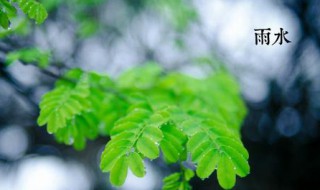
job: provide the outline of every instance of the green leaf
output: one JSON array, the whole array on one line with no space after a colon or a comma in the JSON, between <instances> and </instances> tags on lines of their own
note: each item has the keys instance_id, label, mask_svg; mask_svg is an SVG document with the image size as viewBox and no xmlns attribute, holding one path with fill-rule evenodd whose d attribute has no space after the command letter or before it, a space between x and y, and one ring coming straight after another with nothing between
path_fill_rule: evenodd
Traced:
<instances>
[{"instance_id":1,"label":"green leaf","mask_svg":"<svg viewBox=\"0 0 320 190\"><path fill-rule=\"evenodd\" d=\"M184 178L188 181L192 179L195 175L194 171L193 171L189 169L185 168L184 173Z\"/></svg>"},{"instance_id":2,"label":"green leaf","mask_svg":"<svg viewBox=\"0 0 320 190\"><path fill-rule=\"evenodd\" d=\"M65 127L66 123L66 121L61 113L57 112L52 112L54 113L51 113L46 122L48 123L47 129L49 133L52 133L56 131L57 129ZM39 121L42 122L44 121Z\"/></svg>"},{"instance_id":3,"label":"green leaf","mask_svg":"<svg viewBox=\"0 0 320 190\"><path fill-rule=\"evenodd\" d=\"M114 166L117 161L125 154L127 153L127 149L124 147L119 147L121 148L115 148L111 149L111 150L106 148L102 154L101 159L100 168L103 170L101 171L107 172L111 170Z\"/></svg>"},{"instance_id":4,"label":"green leaf","mask_svg":"<svg viewBox=\"0 0 320 190\"><path fill-rule=\"evenodd\" d=\"M197 149L203 144L201 143L204 143L207 137L206 133L204 132L200 132L198 133L197 133L190 138L187 145L188 146L188 150L192 153L193 152Z\"/></svg>"},{"instance_id":5,"label":"green leaf","mask_svg":"<svg viewBox=\"0 0 320 190\"><path fill-rule=\"evenodd\" d=\"M54 9L58 7L62 2L62 0L42 0L40 1L43 5L49 12Z\"/></svg>"},{"instance_id":6,"label":"green leaf","mask_svg":"<svg viewBox=\"0 0 320 190\"><path fill-rule=\"evenodd\" d=\"M117 81L120 88L130 88L128 89L137 88L144 89L152 87L157 79L161 74L162 70L159 66L153 63L149 63L142 67L135 68L122 74ZM143 75L140 74L143 73Z\"/></svg>"},{"instance_id":7,"label":"green leaf","mask_svg":"<svg viewBox=\"0 0 320 190\"><path fill-rule=\"evenodd\" d=\"M237 174L241 177L245 177L250 171L250 168L247 161L244 156L239 153L239 152L234 149L230 147L223 147L224 152L228 155L231 155L230 158L232 162Z\"/></svg>"},{"instance_id":8,"label":"green leaf","mask_svg":"<svg viewBox=\"0 0 320 190\"><path fill-rule=\"evenodd\" d=\"M127 158L124 156L117 161L111 170L110 175L110 182L115 186L120 186L124 183L127 176L128 166Z\"/></svg>"},{"instance_id":9,"label":"green leaf","mask_svg":"<svg viewBox=\"0 0 320 190\"><path fill-rule=\"evenodd\" d=\"M189 183L190 179L194 176L194 172L192 170L188 169L182 167L182 171L180 172L174 173L164 178L163 183L163 190L190 190L192 189Z\"/></svg>"},{"instance_id":10,"label":"green leaf","mask_svg":"<svg viewBox=\"0 0 320 190\"><path fill-rule=\"evenodd\" d=\"M240 141L232 138L226 137L222 138L224 137L219 137L218 139L217 137L217 142L222 145L228 147L234 147L234 149L240 153L245 159L248 159L249 157L248 151L245 148Z\"/></svg>"},{"instance_id":11,"label":"green leaf","mask_svg":"<svg viewBox=\"0 0 320 190\"><path fill-rule=\"evenodd\" d=\"M168 176L163 179L163 188L161 189L166 190L170 190L179 189L180 183L179 181L181 177L181 173L174 173Z\"/></svg>"},{"instance_id":12,"label":"green leaf","mask_svg":"<svg viewBox=\"0 0 320 190\"><path fill-rule=\"evenodd\" d=\"M137 144L137 148L139 152L140 152L147 157L151 159L154 159L158 157L159 155L159 149L157 144L150 139L146 137L142 137L138 140Z\"/></svg>"},{"instance_id":13,"label":"green leaf","mask_svg":"<svg viewBox=\"0 0 320 190\"><path fill-rule=\"evenodd\" d=\"M66 127L64 128L59 129L55 134L56 139L60 142L62 142L69 145L73 145L76 150L81 150L85 147L86 143L86 139L90 139L92 140L96 138L98 134L98 130L99 122L94 113L90 112L86 112L81 115L77 115L74 117L68 122Z\"/></svg>"},{"instance_id":14,"label":"green leaf","mask_svg":"<svg viewBox=\"0 0 320 190\"><path fill-rule=\"evenodd\" d=\"M89 18L87 18L81 21L83 22L80 23L80 27L77 32L78 32L78 34L81 38L85 38L89 37L93 35L98 31L99 27L99 21L98 23L95 19Z\"/></svg>"},{"instance_id":15,"label":"green leaf","mask_svg":"<svg viewBox=\"0 0 320 190\"><path fill-rule=\"evenodd\" d=\"M235 170L231 160L232 159L225 155L221 155L220 158L218 166L218 173L217 173L219 184L225 189L231 189L235 184L236 177L235 172Z\"/></svg>"},{"instance_id":16,"label":"green leaf","mask_svg":"<svg viewBox=\"0 0 320 190\"><path fill-rule=\"evenodd\" d=\"M48 14L45 7L40 3L34 0L15 0L18 4L21 9L30 19L34 19L36 22L36 24L40 24L44 22L48 15Z\"/></svg>"},{"instance_id":17,"label":"green leaf","mask_svg":"<svg viewBox=\"0 0 320 190\"><path fill-rule=\"evenodd\" d=\"M205 154L201 159L200 157L199 164L196 171L198 176L203 179L208 178L213 171L215 170L217 165L219 161L219 156L217 151L215 150L210 150L209 152Z\"/></svg>"},{"instance_id":18,"label":"green leaf","mask_svg":"<svg viewBox=\"0 0 320 190\"><path fill-rule=\"evenodd\" d=\"M18 60L22 61L25 63L32 63L36 64L40 67L43 68L47 67L49 63L50 54L51 53L47 51L43 51L37 48L25 48L19 50L13 51L8 54L7 54L5 63L6 63L7 66L11 65L13 63Z\"/></svg>"},{"instance_id":19,"label":"green leaf","mask_svg":"<svg viewBox=\"0 0 320 190\"><path fill-rule=\"evenodd\" d=\"M158 142L162 140L163 136L162 130L159 129L157 125L154 126L156 127L149 127L144 130L143 136L152 140L153 141Z\"/></svg>"},{"instance_id":20,"label":"green leaf","mask_svg":"<svg viewBox=\"0 0 320 190\"><path fill-rule=\"evenodd\" d=\"M2 7L2 11L0 8L0 11L6 14L8 18L12 18L12 17L16 16L16 12L17 12L15 7L11 4L11 2L6 1L8 0L0 0L0 7Z\"/></svg>"},{"instance_id":21,"label":"green leaf","mask_svg":"<svg viewBox=\"0 0 320 190\"><path fill-rule=\"evenodd\" d=\"M143 177L145 174L145 170L142 158L141 157L138 153L134 152L132 153L128 156L128 161L129 167L135 176L136 175L138 177Z\"/></svg>"},{"instance_id":22,"label":"green leaf","mask_svg":"<svg viewBox=\"0 0 320 190\"><path fill-rule=\"evenodd\" d=\"M184 134L172 124L166 124L161 127L164 136L160 144L160 146L164 155L165 159L168 163L173 163L178 161L183 153L185 149L185 145L187 141L187 138L185 134Z\"/></svg>"},{"instance_id":23,"label":"green leaf","mask_svg":"<svg viewBox=\"0 0 320 190\"><path fill-rule=\"evenodd\" d=\"M1 9L0 12L0 23L1 27L5 28L3 29L8 29L8 28L10 24L9 18L8 18L7 14L5 14Z\"/></svg>"},{"instance_id":24,"label":"green leaf","mask_svg":"<svg viewBox=\"0 0 320 190\"><path fill-rule=\"evenodd\" d=\"M38 119L38 124L41 126L48 124L48 129L47 127L49 133L55 133L60 129L66 127L67 121L71 119L76 115L80 114L82 112L87 109L90 103L86 97L90 96L89 95L88 77L83 76L77 84L73 86L67 86L65 85L56 87L56 89L44 95L40 103L40 115Z\"/></svg>"}]
</instances>

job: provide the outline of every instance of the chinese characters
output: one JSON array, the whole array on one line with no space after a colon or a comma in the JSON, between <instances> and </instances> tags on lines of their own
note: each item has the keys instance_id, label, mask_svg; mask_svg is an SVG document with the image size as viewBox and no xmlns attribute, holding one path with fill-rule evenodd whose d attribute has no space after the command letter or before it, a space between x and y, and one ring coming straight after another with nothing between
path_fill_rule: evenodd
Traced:
<instances>
[{"instance_id":1,"label":"chinese characters","mask_svg":"<svg viewBox=\"0 0 320 190\"><path fill-rule=\"evenodd\" d=\"M265 28L267 29L254 29L255 32L256 30L255 37L255 44L258 45L258 44L263 45L269 45L270 43L270 39L271 29L269 28ZM289 32L282 29L284 28L280 28L280 32L278 33L274 33L275 37L276 35L276 40L271 44L273 45L277 43L278 41L279 45L282 45L284 43L282 42L291 43L286 37L286 36L288 33Z\"/></svg>"}]
</instances>

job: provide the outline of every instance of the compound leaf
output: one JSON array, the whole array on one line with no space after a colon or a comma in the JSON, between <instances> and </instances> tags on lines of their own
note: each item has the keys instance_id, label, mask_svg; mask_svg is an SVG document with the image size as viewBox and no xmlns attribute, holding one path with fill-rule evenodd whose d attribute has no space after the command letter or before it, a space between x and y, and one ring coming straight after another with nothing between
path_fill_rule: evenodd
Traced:
<instances>
[{"instance_id":1,"label":"compound leaf","mask_svg":"<svg viewBox=\"0 0 320 190\"><path fill-rule=\"evenodd\" d=\"M229 75L225 73L217 73L204 79L198 79L178 73L165 74L158 66L148 64L146 67L137 68L123 74L119 79L113 80L108 77L75 69L67 73L64 78L58 81L54 90L43 96L40 105L41 112L38 121L39 125L48 125L48 131L54 134L58 141L73 145L77 149L83 149L87 139L93 139L99 135L110 135L110 140L107 144L101 156L100 169L105 172L110 172L110 181L115 186L121 186L125 181L129 168L136 177L143 177L146 173L143 160L147 158L152 160L158 158L161 150L165 161L169 163L174 163L186 161L195 166L197 176L203 179L208 178L216 169L219 183L225 189L231 189L235 184L236 176L245 177L251 171L248 162L249 156L248 152L241 142L240 126L246 111L243 103L239 94L239 88ZM165 178L163 189L172 190L190 190L189 180L195 175L192 170L182 168L181 172L175 173ZM146 73L145 77L140 73Z\"/></svg>"}]
</instances>

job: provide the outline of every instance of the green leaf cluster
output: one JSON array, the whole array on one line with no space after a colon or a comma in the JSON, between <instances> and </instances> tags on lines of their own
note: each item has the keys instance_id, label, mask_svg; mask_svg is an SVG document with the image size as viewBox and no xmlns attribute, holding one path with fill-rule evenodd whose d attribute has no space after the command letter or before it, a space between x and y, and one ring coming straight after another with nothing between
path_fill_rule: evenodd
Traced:
<instances>
[{"instance_id":1,"label":"green leaf cluster","mask_svg":"<svg viewBox=\"0 0 320 190\"><path fill-rule=\"evenodd\" d=\"M112 85L112 81L106 76L100 75L93 73L85 73L77 68L66 73L65 77L57 82L54 90L44 95L40 104L40 115L38 119L38 124L41 126L47 124L47 129L49 133L53 133L58 141L63 143L72 145L77 149L84 149L87 139L95 139L99 133L104 134L108 134L108 130L113 123L115 119L119 117L122 112L123 108L122 100L111 96L102 89ZM109 115L104 115L112 112L115 109L120 109Z\"/></svg>"},{"instance_id":2,"label":"green leaf cluster","mask_svg":"<svg viewBox=\"0 0 320 190\"><path fill-rule=\"evenodd\" d=\"M0 26L3 28L7 29L10 25L10 18L16 16L16 8L7 0L0 0Z\"/></svg>"},{"instance_id":3,"label":"green leaf cluster","mask_svg":"<svg viewBox=\"0 0 320 190\"><path fill-rule=\"evenodd\" d=\"M9 52L6 56L6 60L5 62L7 66L11 65L13 63L18 60L23 62L26 63L31 63L35 64L41 68L44 68L48 66L50 57L50 52L39 50L41 49L35 48L24 48L18 50Z\"/></svg>"},{"instance_id":4,"label":"green leaf cluster","mask_svg":"<svg viewBox=\"0 0 320 190\"><path fill-rule=\"evenodd\" d=\"M230 189L235 185L236 176L245 177L249 172L248 153L241 141L240 128L243 119L246 113L246 109L240 97L238 85L230 75L224 71L216 72L204 78L196 78L175 72L167 73L155 64L146 64L145 66L131 69L115 79L111 79L107 76L75 70L68 72L62 79L57 82L54 90L44 95L40 104L41 112L37 123L42 126L47 124L48 132L53 133L59 141L68 144L73 144L75 148L80 149L84 148L87 139L93 139L100 135L109 135L111 140L107 144L101 156L101 171L110 172L110 181L115 186L121 186L125 181L129 169L138 177L143 177L145 173L144 159L152 160L161 157L169 164L180 163L190 159L196 167L195 174L202 179L208 178L213 172L217 170L218 181L223 188ZM192 189L188 183L193 176L193 172L182 167L182 171L165 178L163 189Z\"/></svg>"},{"instance_id":5,"label":"green leaf cluster","mask_svg":"<svg viewBox=\"0 0 320 190\"><path fill-rule=\"evenodd\" d=\"M40 3L35 0L12 0L12 2L16 2L22 11L31 19L35 20L36 23L39 24L43 23L45 19L46 19L48 15L46 10L44 6Z\"/></svg>"},{"instance_id":6,"label":"green leaf cluster","mask_svg":"<svg viewBox=\"0 0 320 190\"><path fill-rule=\"evenodd\" d=\"M45 7L40 3L35 0L0 0L0 26L5 29L8 29L10 26L10 19L17 16L17 11L15 5L16 3L25 15L26 14L30 19L36 20L34 21L38 24L39 24L43 23L45 19L46 19L48 15Z\"/></svg>"},{"instance_id":7,"label":"green leaf cluster","mask_svg":"<svg viewBox=\"0 0 320 190\"><path fill-rule=\"evenodd\" d=\"M182 170L183 171L174 173L168 176L163 179L163 190L191 190L192 188L189 183L189 182L194 176L195 175L193 171L189 169L182 167Z\"/></svg>"}]
</instances>

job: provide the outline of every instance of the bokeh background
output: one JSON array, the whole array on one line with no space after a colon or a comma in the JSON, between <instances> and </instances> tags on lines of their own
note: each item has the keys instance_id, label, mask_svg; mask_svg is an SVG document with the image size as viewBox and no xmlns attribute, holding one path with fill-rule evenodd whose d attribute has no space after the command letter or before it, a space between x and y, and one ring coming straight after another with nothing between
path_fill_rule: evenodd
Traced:
<instances>
[{"instance_id":1,"label":"bokeh background","mask_svg":"<svg viewBox=\"0 0 320 190\"><path fill-rule=\"evenodd\" d=\"M270 190L317 189L320 173L320 139L319 135L320 119L320 0L312 0L164 0L41 0L49 11L49 18L43 25L37 26L20 18L12 23L23 25L15 35L5 36L4 31L0 32L0 190L98 190L115 189L109 184L107 174L102 174L99 169L100 155L108 139L102 137L89 143L85 150L78 152L71 147L56 143L53 137L46 132L45 128L37 128L36 121L38 110L37 105L42 95L53 87L55 78L31 65L25 65L18 62L8 67L3 66L7 52L24 47L36 46L52 52L50 72L58 74L69 68L79 67L116 76L123 71L148 61L156 61L168 70L177 70L198 77L206 75L208 71L208 65L218 66L222 64L229 69L239 83L243 97L249 110L241 131L244 143L250 154L251 174L243 179L238 178L234 189L243 190ZM147 177L140 179L130 174L122 190L157 190L161 188L161 179L175 169L165 165L160 159L147 163ZM255 28L272 28L271 40L276 40L272 33L278 33L281 28L289 32L286 36L291 42L280 45L255 45ZM193 179L192 184L195 190L220 189L215 174L204 181Z\"/></svg>"}]
</instances>

